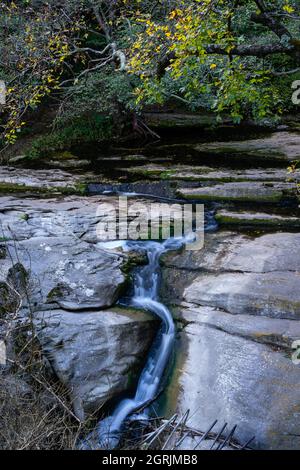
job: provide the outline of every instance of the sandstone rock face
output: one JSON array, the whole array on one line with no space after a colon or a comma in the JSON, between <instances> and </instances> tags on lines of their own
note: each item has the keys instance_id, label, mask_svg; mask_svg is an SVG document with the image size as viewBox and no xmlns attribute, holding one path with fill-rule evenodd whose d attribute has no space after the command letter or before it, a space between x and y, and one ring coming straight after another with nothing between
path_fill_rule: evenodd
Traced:
<instances>
[{"instance_id":1,"label":"sandstone rock face","mask_svg":"<svg viewBox=\"0 0 300 470\"><path fill-rule=\"evenodd\" d=\"M39 199L32 197L21 199L17 197L5 196L1 197L0 221L2 238L20 240L36 237L63 237L67 236L94 244L103 241L99 228L99 224L111 222L113 228L118 224L127 227L127 222L131 222L139 213L141 205L147 208L144 215L145 226L150 216L149 201L141 198L137 199L128 199L128 219L118 220L119 198L116 196L102 196L80 196L56 197ZM144 232L148 237L148 225ZM157 210L157 217L160 211Z\"/></svg>"},{"instance_id":2,"label":"sandstone rock face","mask_svg":"<svg viewBox=\"0 0 300 470\"><path fill-rule=\"evenodd\" d=\"M182 270L189 270L193 273L213 272L217 274L227 272L244 272L261 273L281 271L282 272L297 272L300 264L300 254L298 249L300 241L300 234L283 232L268 234L254 238L233 232L225 231L205 235L205 244L203 249L198 251L185 251L179 254L178 253L168 254L162 260L164 265L171 270L173 269Z\"/></svg>"},{"instance_id":3,"label":"sandstone rock face","mask_svg":"<svg viewBox=\"0 0 300 470\"><path fill-rule=\"evenodd\" d=\"M247 182L231 182L227 183L196 188L182 188L177 191L179 195L187 199L194 199L214 201L254 202L278 202L287 197L291 197L296 198L297 192L297 187L296 183L283 183Z\"/></svg>"},{"instance_id":4,"label":"sandstone rock face","mask_svg":"<svg viewBox=\"0 0 300 470\"><path fill-rule=\"evenodd\" d=\"M289 228L293 227L300 228L300 218L293 216L284 216L277 214L271 214L259 212L251 211L240 211L228 210L224 209L222 210L218 210L215 216L216 220L221 226L240 227L276 227Z\"/></svg>"},{"instance_id":5,"label":"sandstone rock face","mask_svg":"<svg viewBox=\"0 0 300 470\"><path fill-rule=\"evenodd\" d=\"M255 436L254 447L272 449L299 448L300 442L296 436L300 435L299 413L300 407L300 367L292 361L293 341L300 339L300 264L299 251L300 233L276 233L254 238L230 232L220 232L206 236L206 245L202 251L166 255L163 260L165 284L173 287L166 288L168 301L175 303L174 313L183 326L180 336L181 351L178 359L182 370L177 376L177 383L171 384L168 394L174 400L174 389L177 389L178 411L183 414L187 409L192 410L188 425L200 429L206 429L216 419L231 426L238 425L236 435L242 443Z\"/></svg>"},{"instance_id":6,"label":"sandstone rock face","mask_svg":"<svg viewBox=\"0 0 300 470\"><path fill-rule=\"evenodd\" d=\"M64 171L56 169L55 171L51 170L34 170L5 166L0 166L0 189L5 186L8 190L10 186L20 190L24 187L24 189L29 188L34 188L38 190L53 189L63 188L76 189L77 185L84 181L80 175L73 175ZM89 175L85 175L86 179Z\"/></svg>"},{"instance_id":7,"label":"sandstone rock face","mask_svg":"<svg viewBox=\"0 0 300 470\"><path fill-rule=\"evenodd\" d=\"M75 413L81 421L90 413L97 411L111 398L130 390L134 385L154 336L155 330L154 322L152 316L141 312L117 308L103 311L79 313L67 312L63 310L47 311L38 314L35 321L39 339L47 358L60 379L70 390Z\"/></svg>"},{"instance_id":8,"label":"sandstone rock face","mask_svg":"<svg viewBox=\"0 0 300 470\"><path fill-rule=\"evenodd\" d=\"M41 236L52 237L70 236L82 240L94 243L99 241L96 230L98 221L101 221L101 215L97 215L97 210L101 204L110 204L112 207L112 215L114 206L117 202L116 199L96 196L90 197L71 196L62 198L55 197L51 198L38 199L33 197L21 199L17 197L7 196L1 198L0 222L2 227L2 236L9 239L13 238L17 240L27 239Z\"/></svg>"},{"instance_id":9,"label":"sandstone rock face","mask_svg":"<svg viewBox=\"0 0 300 470\"><path fill-rule=\"evenodd\" d=\"M287 132L276 132L267 137L243 141L222 142L198 144L194 147L198 152L202 152L206 154L219 154L232 156L237 155L242 159L243 155L246 159L248 156L268 160L273 160L271 159L290 161L297 160L300 155L300 137L299 133Z\"/></svg>"},{"instance_id":10,"label":"sandstone rock face","mask_svg":"<svg viewBox=\"0 0 300 470\"><path fill-rule=\"evenodd\" d=\"M203 275L198 277L189 288L185 289L184 299L189 302L201 305L214 306L233 314L242 313L253 315L262 315L277 318L288 318L297 320L300 319L300 302L299 279L299 273L282 272L260 273L227 273L216 275Z\"/></svg>"},{"instance_id":11,"label":"sandstone rock face","mask_svg":"<svg viewBox=\"0 0 300 470\"><path fill-rule=\"evenodd\" d=\"M299 448L299 429L300 390L299 386L300 374L299 365L292 364L290 352L290 342L300 337L300 327L299 322L285 320L259 319L244 315L234 316L212 309L201 307L197 309L188 309L187 316L182 312L184 317L189 322L184 331L187 350L183 372L179 380L181 391L179 398L179 409L183 411L188 408L192 411L189 426L207 428L216 418L221 422L226 422L231 426L238 425L237 435L243 443L255 435L254 445L259 448L278 449L288 449Z\"/></svg>"},{"instance_id":12,"label":"sandstone rock face","mask_svg":"<svg viewBox=\"0 0 300 470\"><path fill-rule=\"evenodd\" d=\"M231 168L216 168L205 166L191 165L183 164L177 165L173 163L165 163L165 165L152 164L126 168L124 168L124 171L138 175L146 176L155 179L159 177L168 180L202 181L228 182L257 181L280 181L285 182L291 175L289 175L286 169L274 168L235 169ZM299 177L298 172L292 176L298 179Z\"/></svg>"}]
</instances>

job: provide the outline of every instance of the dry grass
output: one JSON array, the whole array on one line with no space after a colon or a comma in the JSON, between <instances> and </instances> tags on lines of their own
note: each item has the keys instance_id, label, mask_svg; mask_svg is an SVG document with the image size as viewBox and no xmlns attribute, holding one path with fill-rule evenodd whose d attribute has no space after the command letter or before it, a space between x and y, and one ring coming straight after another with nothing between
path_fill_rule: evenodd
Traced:
<instances>
[{"instance_id":1,"label":"dry grass","mask_svg":"<svg viewBox=\"0 0 300 470\"><path fill-rule=\"evenodd\" d=\"M182 450L186 449L193 450L251 450L250 444L254 438L242 444L237 441L234 436L237 426L231 428L226 425L218 426L217 419L206 431L200 431L189 426L189 410L181 416L174 414L170 419L160 418L155 418L143 423L137 422L132 422L128 427L123 440L122 448L129 450L138 449L149 450Z\"/></svg>"},{"instance_id":2,"label":"dry grass","mask_svg":"<svg viewBox=\"0 0 300 470\"><path fill-rule=\"evenodd\" d=\"M39 346L36 341L26 341L21 348L21 353L17 351L13 358L8 360L9 367L0 374L0 449L35 450L44 449L74 449L79 434L82 430L82 425L73 413L69 399L68 392L61 384L52 377L43 359ZM20 336L15 344L20 345Z\"/></svg>"},{"instance_id":3,"label":"dry grass","mask_svg":"<svg viewBox=\"0 0 300 470\"><path fill-rule=\"evenodd\" d=\"M32 450L49 449L73 449L76 442L78 430L78 426L74 424L66 412L61 409L58 403L48 399L43 393L39 393L35 391L29 391L25 394L22 386L15 386L11 384L7 388L7 378L0 380L0 449Z\"/></svg>"},{"instance_id":4,"label":"dry grass","mask_svg":"<svg viewBox=\"0 0 300 470\"><path fill-rule=\"evenodd\" d=\"M7 363L5 367L0 368L0 449L36 450L43 449L74 449L79 435L83 429L82 425L73 413L68 392L54 376L42 353L34 328L34 317L31 307L30 299L31 295L30 279L20 263L14 264L11 257L11 267L8 272L6 282L1 281L2 293L0 315L0 338L7 345ZM27 304L26 315L22 312L23 304ZM17 250L15 245L15 251L17 257Z\"/></svg>"}]
</instances>

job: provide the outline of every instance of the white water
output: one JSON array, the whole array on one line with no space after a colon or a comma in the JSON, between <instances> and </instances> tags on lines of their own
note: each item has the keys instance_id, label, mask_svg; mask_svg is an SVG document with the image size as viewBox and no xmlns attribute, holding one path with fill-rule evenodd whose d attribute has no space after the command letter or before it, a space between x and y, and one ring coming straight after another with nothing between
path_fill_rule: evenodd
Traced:
<instances>
[{"instance_id":1,"label":"white water","mask_svg":"<svg viewBox=\"0 0 300 470\"><path fill-rule=\"evenodd\" d=\"M136 412L143 409L143 417L147 416L147 410L144 410L148 403L155 399L160 390L160 384L171 355L175 339L175 325L171 314L167 307L159 302L158 294L160 274L159 261L161 255L166 251L172 249L178 249L184 242L184 240L169 239L162 243L150 241L146 242L128 242L129 248L142 247L147 250L149 263L136 273L134 288L134 294L131 301L131 305L151 312L161 319L161 327L156 340L151 350L144 368L140 376L135 395L132 399L123 399L117 406L112 415L99 422L95 430L81 443L80 448L85 449L112 449L118 446L125 421ZM141 415L137 415L135 419L141 419Z\"/></svg>"}]
</instances>

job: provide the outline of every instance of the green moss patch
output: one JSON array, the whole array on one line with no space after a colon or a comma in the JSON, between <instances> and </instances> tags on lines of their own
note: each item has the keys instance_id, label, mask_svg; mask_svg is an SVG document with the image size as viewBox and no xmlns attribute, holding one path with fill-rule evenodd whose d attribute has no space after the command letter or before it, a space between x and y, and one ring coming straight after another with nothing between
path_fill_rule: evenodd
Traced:
<instances>
[{"instance_id":1,"label":"green moss patch","mask_svg":"<svg viewBox=\"0 0 300 470\"><path fill-rule=\"evenodd\" d=\"M283 217L279 216L260 213L241 213L241 216L237 213L224 212L220 211L222 212L217 213L215 217L216 221L222 226L233 226L237 227L246 226L248 227L283 228L283 227L290 228L300 227L300 218L294 217Z\"/></svg>"},{"instance_id":2,"label":"green moss patch","mask_svg":"<svg viewBox=\"0 0 300 470\"><path fill-rule=\"evenodd\" d=\"M33 140L30 146L25 153L25 157L29 159L46 158L50 156L57 155L57 152L64 151L59 154L59 158L69 159L74 157L68 152L72 146L81 143L103 141L112 137L113 130L111 118L100 115L93 115L86 117L81 117L75 120L71 123L48 134L40 136Z\"/></svg>"},{"instance_id":3,"label":"green moss patch","mask_svg":"<svg viewBox=\"0 0 300 470\"><path fill-rule=\"evenodd\" d=\"M45 196L50 196L56 194L61 194L68 195L77 194L84 195L87 190L87 184L83 183L78 183L73 186L69 187L68 186L64 187L49 187L29 186L21 184L10 183L6 183L0 182L0 194L7 194L16 193L20 194L25 193L32 193Z\"/></svg>"}]
</instances>

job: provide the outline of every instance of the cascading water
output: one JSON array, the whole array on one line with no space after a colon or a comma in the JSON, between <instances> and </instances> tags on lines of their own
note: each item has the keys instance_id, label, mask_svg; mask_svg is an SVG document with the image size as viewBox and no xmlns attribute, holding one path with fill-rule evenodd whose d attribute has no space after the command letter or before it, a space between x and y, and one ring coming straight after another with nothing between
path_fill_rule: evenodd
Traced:
<instances>
[{"instance_id":1,"label":"cascading water","mask_svg":"<svg viewBox=\"0 0 300 470\"><path fill-rule=\"evenodd\" d=\"M158 337L155 342L148 357L146 364L141 374L134 397L130 399L125 399L120 402L112 414L112 415L100 421L97 426L95 431L90 434L80 446L83 449L114 449L119 443L121 434L124 423L127 418L137 411L142 409L157 396L163 375L170 358L175 339L175 325L171 314L167 307L159 302L158 295L160 271L159 266L159 260L161 255L168 250L173 249L178 249L183 244L183 240L170 239L162 243L152 241L142 242L128 242L127 246L131 249L143 247L147 250L149 263L139 270L135 275L134 293L131 301L131 305L152 312L161 319L161 327L158 333Z\"/></svg>"},{"instance_id":2,"label":"cascading water","mask_svg":"<svg viewBox=\"0 0 300 470\"><path fill-rule=\"evenodd\" d=\"M140 376L134 398L128 399L123 399L117 406L110 416L100 421L93 432L81 442L79 448L83 450L108 449L115 449L119 444L123 427L127 418L136 419L142 419L141 415L131 416L136 412L143 410L143 418L147 417L146 407L148 403L152 402L158 394L160 385L174 345L176 332L174 323L171 313L168 308L159 301L159 285L160 271L159 260L162 254L170 250L176 250L195 237L193 233L188 236L180 239L170 238L162 243L153 241L126 242L127 249L146 249L148 256L148 263L135 274L134 292L130 304L134 306L154 313L161 321L161 326L150 352L145 366ZM212 212L206 214L205 231L215 230L216 224Z\"/></svg>"}]
</instances>

